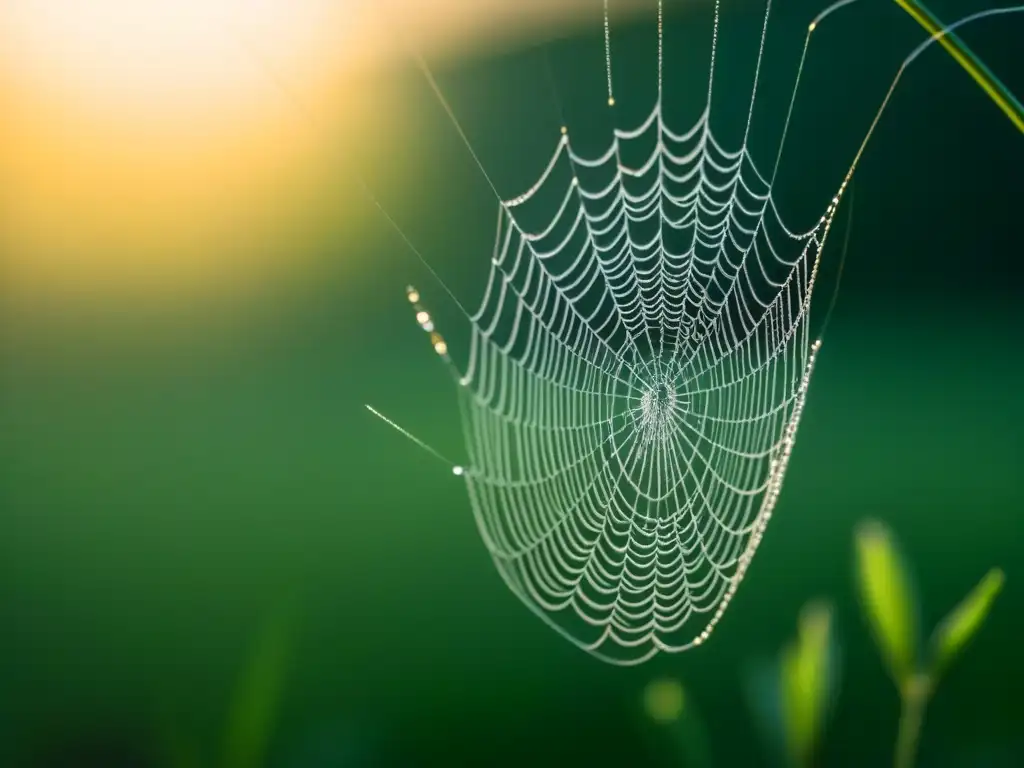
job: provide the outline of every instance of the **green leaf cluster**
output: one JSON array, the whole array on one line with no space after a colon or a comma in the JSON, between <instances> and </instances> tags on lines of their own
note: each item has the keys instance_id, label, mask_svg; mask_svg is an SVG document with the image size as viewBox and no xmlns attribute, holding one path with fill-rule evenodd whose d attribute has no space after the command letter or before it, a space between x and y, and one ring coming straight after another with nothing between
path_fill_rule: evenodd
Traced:
<instances>
[{"instance_id":1,"label":"green leaf cluster","mask_svg":"<svg viewBox=\"0 0 1024 768\"><path fill-rule=\"evenodd\" d=\"M922 642L919 607L910 568L889 528L877 520L866 520L855 529L856 582L864 616L888 670L901 696L902 708L894 759L895 768L912 767L927 705L946 669L958 658L985 621L1004 582L1004 573L995 567L935 626L927 642ZM775 664L761 665L749 688L752 707L766 737L790 767L806 768L815 764L838 691L839 653L832 605L822 600L806 604L799 615L796 637L781 652ZM702 766L711 765L705 737L691 699L676 679L659 679L649 683L642 698L647 719L673 733L677 754L682 755L687 765Z\"/></svg>"},{"instance_id":2,"label":"green leaf cluster","mask_svg":"<svg viewBox=\"0 0 1024 768\"><path fill-rule=\"evenodd\" d=\"M933 630L926 649L921 641L918 603L913 590L910 570L890 530L879 521L869 520L859 525L855 537L857 578L863 611L902 700L902 711L894 762L897 768L907 768L913 764L925 710L941 676L979 630L1004 582L1003 572L997 568L990 570L977 585Z\"/></svg>"}]
</instances>

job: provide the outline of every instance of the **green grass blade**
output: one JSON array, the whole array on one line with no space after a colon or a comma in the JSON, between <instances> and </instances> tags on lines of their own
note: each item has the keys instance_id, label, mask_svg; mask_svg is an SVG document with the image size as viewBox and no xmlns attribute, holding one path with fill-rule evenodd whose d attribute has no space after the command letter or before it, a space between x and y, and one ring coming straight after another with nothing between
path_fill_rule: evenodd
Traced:
<instances>
[{"instance_id":1,"label":"green grass blade","mask_svg":"<svg viewBox=\"0 0 1024 768\"><path fill-rule=\"evenodd\" d=\"M907 569L887 528L878 521L866 521L859 526L855 534L857 561L857 574L862 606L883 656L898 687L902 686L916 668L919 643L917 618L918 612Z\"/></svg>"},{"instance_id":2,"label":"green grass blade","mask_svg":"<svg viewBox=\"0 0 1024 768\"><path fill-rule=\"evenodd\" d=\"M988 572L969 594L942 620L933 633L931 643L932 649L933 677L937 677L960 652L982 625L1004 583L1004 575L1002 569L994 568Z\"/></svg>"},{"instance_id":3,"label":"green grass blade","mask_svg":"<svg viewBox=\"0 0 1024 768\"><path fill-rule=\"evenodd\" d=\"M832 631L832 611L829 605L822 603L810 603L801 612L796 642L783 651L781 665L781 684L782 708L786 737L787 751L793 764L799 766L810 765L821 736L831 700L834 673Z\"/></svg>"},{"instance_id":4,"label":"green grass blade","mask_svg":"<svg viewBox=\"0 0 1024 768\"><path fill-rule=\"evenodd\" d=\"M946 33L936 40L974 80L1020 131L1024 134L1024 107L1001 81L984 64L955 33ZM917 0L895 0L895 2L926 30L932 37L939 34L947 27Z\"/></svg>"},{"instance_id":5,"label":"green grass blade","mask_svg":"<svg viewBox=\"0 0 1024 768\"><path fill-rule=\"evenodd\" d=\"M291 653L291 623L286 614L268 622L257 638L250 657L239 680L228 719L223 766L227 768L259 768L265 764L267 750L283 692L287 668Z\"/></svg>"}]
</instances>

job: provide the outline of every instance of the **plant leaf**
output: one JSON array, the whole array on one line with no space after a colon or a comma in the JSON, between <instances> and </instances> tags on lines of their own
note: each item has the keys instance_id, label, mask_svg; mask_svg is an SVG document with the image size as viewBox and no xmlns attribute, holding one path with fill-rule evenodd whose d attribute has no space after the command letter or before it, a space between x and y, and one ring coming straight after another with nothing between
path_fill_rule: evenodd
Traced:
<instances>
[{"instance_id":1,"label":"plant leaf","mask_svg":"<svg viewBox=\"0 0 1024 768\"><path fill-rule=\"evenodd\" d=\"M981 580L967 596L941 621L934 631L931 638L933 673L936 678L958 654L978 630L987 616L996 597L1001 590L1004 580L1004 572L998 568L992 568Z\"/></svg>"},{"instance_id":2,"label":"plant leaf","mask_svg":"<svg viewBox=\"0 0 1024 768\"><path fill-rule=\"evenodd\" d=\"M653 680L645 687L643 697L645 710L650 718L658 723L665 724L677 721L684 712L685 702L685 695L681 684L676 680L667 678Z\"/></svg>"},{"instance_id":3,"label":"plant leaf","mask_svg":"<svg viewBox=\"0 0 1024 768\"><path fill-rule=\"evenodd\" d=\"M671 764L676 765L681 757L684 765L694 768L710 768L712 761L705 727L696 709L678 679L662 678L650 681L643 691L643 707L646 715L655 725L660 733L669 737L672 751Z\"/></svg>"},{"instance_id":4,"label":"plant leaf","mask_svg":"<svg viewBox=\"0 0 1024 768\"><path fill-rule=\"evenodd\" d=\"M281 614L268 621L257 637L246 665L238 682L232 706L229 712L223 763L224 768L260 768L265 762L267 750L282 696L291 649L292 620L289 614Z\"/></svg>"},{"instance_id":5,"label":"plant leaf","mask_svg":"<svg viewBox=\"0 0 1024 768\"><path fill-rule=\"evenodd\" d=\"M917 666L918 633L917 608L907 569L888 528L878 521L870 520L861 524L856 532L857 573L863 609L872 628L876 641L898 687L902 687Z\"/></svg>"},{"instance_id":6,"label":"plant leaf","mask_svg":"<svg viewBox=\"0 0 1024 768\"><path fill-rule=\"evenodd\" d=\"M810 603L801 611L797 641L784 650L781 661L781 685L782 709L785 726L787 750L792 762L797 765L809 765L821 735L829 707L834 679L834 645L832 641L832 608L824 603Z\"/></svg>"}]
</instances>

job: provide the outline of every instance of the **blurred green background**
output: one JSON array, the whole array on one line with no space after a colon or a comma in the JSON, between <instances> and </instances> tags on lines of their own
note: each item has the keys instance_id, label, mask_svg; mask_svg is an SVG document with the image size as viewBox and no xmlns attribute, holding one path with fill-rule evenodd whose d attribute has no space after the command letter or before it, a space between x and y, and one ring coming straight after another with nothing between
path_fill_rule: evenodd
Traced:
<instances>
[{"instance_id":1,"label":"blurred green background","mask_svg":"<svg viewBox=\"0 0 1024 768\"><path fill-rule=\"evenodd\" d=\"M4 766L120 766L187 765L190 751L219 755L238 679L268 625L283 629L282 694L268 729L270 765L648 765L664 759L667 746L645 736L639 702L644 683L662 674L680 677L700 708L717 765L761 765L767 760L742 694L751 660L772 655L792 635L800 605L819 595L834 600L843 655L843 688L822 760L838 767L889 763L899 703L856 606L852 527L868 514L892 525L916 571L926 627L932 625L994 564L1006 569L1008 583L982 633L944 681L924 725L920 765L1024 765L1024 669L1018 650L1024 603L1024 486L1020 478L1024 424L1020 214L1024 140L960 69L936 47L908 72L855 178L856 212L841 293L824 342L782 499L748 577L708 646L631 669L605 667L539 623L502 585L478 537L464 489L449 471L364 411L366 401L458 461L463 455L454 390L407 308L405 284L417 285L459 360L466 345L458 314L358 189L359 174L458 294L477 297L493 234L494 198L411 60L388 69L379 85L402 104L397 139L412 160L340 145L315 206L327 213L314 229L292 231L280 247L317 256L238 301L209 296L146 306L108 301L8 314L0 338L0 753ZM507 197L522 191L544 166L562 123L546 74L546 56L573 139L593 154L608 137L601 30L598 15L571 34L442 63L435 73L489 174ZM901 58L924 36L900 10L880 3L843 11L816 33L778 182L779 205L795 228L814 220L831 198ZM777 2L752 136L753 155L770 168L805 28L818 2ZM711 28L710 6L668 3L665 101L677 127L687 127L703 106ZM737 2L724 10L712 124L729 146L740 140L761 22L760 5ZM613 26L618 125L636 124L655 95L653 18L643 15ZM1019 19L968 28L963 36L1016 93L1024 92L1019 43L1024 23ZM820 322L834 283L846 208L830 241L812 322ZM945 21L974 10L969 2L932 3Z\"/></svg>"}]
</instances>

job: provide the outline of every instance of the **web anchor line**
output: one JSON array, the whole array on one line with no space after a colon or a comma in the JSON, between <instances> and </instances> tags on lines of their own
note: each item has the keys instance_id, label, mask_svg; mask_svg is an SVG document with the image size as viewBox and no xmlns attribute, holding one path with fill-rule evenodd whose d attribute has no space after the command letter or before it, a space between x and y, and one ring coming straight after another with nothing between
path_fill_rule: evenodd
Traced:
<instances>
[{"instance_id":1,"label":"web anchor line","mask_svg":"<svg viewBox=\"0 0 1024 768\"><path fill-rule=\"evenodd\" d=\"M465 471L464 467L451 461L431 446L420 439L390 419L368 404L365 404L365 408L372 414L398 432L419 447L437 459L450 466L454 475L459 476L463 475Z\"/></svg>"},{"instance_id":2,"label":"web anchor line","mask_svg":"<svg viewBox=\"0 0 1024 768\"><path fill-rule=\"evenodd\" d=\"M309 106L300 99L295 91L282 75L272 65L269 59L250 38L234 28L230 30L242 51L274 88L282 95L289 106L303 119L311 124L315 124L319 121ZM361 193L373 206L410 252L427 270L431 276L448 296L462 315L469 319L470 313L444 280L440 276L432 264L380 201L364 177L358 173L354 173L354 180Z\"/></svg>"}]
</instances>

